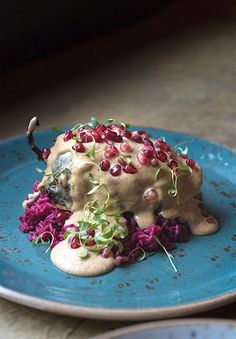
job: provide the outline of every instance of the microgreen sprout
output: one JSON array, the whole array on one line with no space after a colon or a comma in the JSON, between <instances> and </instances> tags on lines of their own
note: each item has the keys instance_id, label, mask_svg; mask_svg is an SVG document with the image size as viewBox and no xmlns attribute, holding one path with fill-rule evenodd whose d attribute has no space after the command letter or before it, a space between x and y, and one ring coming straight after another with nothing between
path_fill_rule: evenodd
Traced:
<instances>
[{"instance_id":1,"label":"microgreen sprout","mask_svg":"<svg viewBox=\"0 0 236 339\"><path fill-rule=\"evenodd\" d=\"M92 117L91 118L90 122L83 124L79 123L72 127L71 130L73 131L86 127L91 127L93 128L97 126L98 124L99 126L99 122L95 119L97 118Z\"/></svg>"},{"instance_id":2,"label":"microgreen sprout","mask_svg":"<svg viewBox=\"0 0 236 339\"><path fill-rule=\"evenodd\" d=\"M182 142L177 144L173 147L172 148L173 152L177 153L178 154L180 153L186 155L188 154L188 148L186 144L189 144L193 142L194 141L188 140L190 141ZM185 145L185 148L180 147L182 146Z\"/></svg>"},{"instance_id":3,"label":"microgreen sprout","mask_svg":"<svg viewBox=\"0 0 236 339\"><path fill-rule=\"evenodd\" d=\"M155 254L154 252L147 252L141 247L137 247L131 251L128 255L128 257L132 255L134 252L138 250L142 252L142 253L136 260L138 261L142 261L151 256Z\"/></svg>"},{"instance_id":4,"label":"microgreen sprout","mask_svg":"<svg viewBox=\"0 0 236 339\"><path fill-rule=\"evenodd\" d=\"M40 168L36 167L38 168L35 168L35 171L41 174L42 173L46 172Z\"/></svg>"},{"instance_id":5,"label":"microgreen sprout","mask_svg":"<svg viewBox=\"0 0 236 339\"><path fill-rule=\"evenodd\" d=\"M92 174L90 172L88 178L88 179L90 183L91 183L95 186L88 192L87 191L87 195L90 195L96 192L104 183L103 184L103 180L101 177L99 181L95 180Z\"/></svg>"},{"instance_id":6,"label":"microgreen sprout","mask_svg":"<svg viewBox=\"0 0 236 339\"><path fill-rule=\"evenodd\" d=\"M121 154L121 158L127 162L128 164L131 163L132 159L132 156L130 154L122 153Z\"/></svg>"},{"instance_id":7,"label":"microgreen sprout","mask_svg":"<svg viewBox=\"0 0 236 339\"><path fill-rule=\"evenodd\" d=\"M79 237L80 244L88 251L92 251L98 253L105 248L111 250L114 246L118 247L121 252L123 249L123 245L119 239L124 239L128 233L127 228L120 222L121 212L118 210L112 210L115 205L109 203L110 195L106 186L101 179L99 181L95 179L90 172L88 180L95 186L86 194L90 195L94 193L102 186L107 190L107 197L105 201L101 203L98 202L97 199L88 202L84 207L83 214L83 218L78 221L79 231L67 230L64 234L64 239L70 234L72 234ZM88 236L88 230L93 230L94 236ZM93 240L93 245L88 246L88 241L91 243Z\"/></svg>"},{"instance_id":8,"label":"microgreen sprout","mask_svg":"<svg viewBox=\"0 0 236 339\"><path fill-rule=\"evenodd\" d=\"M53 176L54 179L60 176L60 174L62 174L65 170L69 170L68 166L62 166L61 168L54 172L49 173L45 173L45 176L49 176L47 177Z\"/></svg>"},{"instance_id":9,"label":"microgreen sprout","mask_svg":"<svg viewBox=\"0 0 236 339\"><path fill-rule=\"evenodd\" d=\"M47 253L51 247L54 241L54 236L51 232L47 231L44 232L40 235L39 236L34 238L32 241L32 243L36 245L40 242L44 245L47 244L47 245L50 244L48 248L46 249L45 253ZM45 235L49 235L51 236L51 240L46 240L48 241L43 240L43 236Z\"/></svg>"},{"instance_id":10,"label":"microgreen sprout","mask_svg":"<svg viewBox=\"0 0 236 339\"><path fill-rule=\"evenodd\" d=\"M172 186L169 190L168 188L168 195L172 197L176 197L178 194L178 188L177 186L179 177L188 172L192 173L192 169L190 166L184 165L178 165L174 170L164 165L159 167L155 174L155 178L157 179L161 172L161 171L166 170L170 172L171 174L172 181L173 187ZM178 174L177 170L179 170L182 172Z\"/></svg>"},{"instance_id":11,"label":"microgreen sprout","mask_svg":"<svg viewBox=\"0 0 236 339\"><path fill-rule=\"evenodd\" d=\"M175 257L170 253L168 252L166 248L161 242L155 234L154 236L153 236L158 245L163 249L169 260L175 272L179 272L178 271L172 260Z\"/></svg>"},{"instance_id":12,"label":"microgreen sprout","mask_svg":"<svg viewBox=\"0 0 236 339\"><path fill-rule=\"evenodd\" d=\"M111 118L106 120L102 123L106 126L108 126L112 124L113 123L119 124L120 125L127 129L128 127L129 129L130 125L129 123L120 122L115 119L113 119Z\"/></svg>"},{"instance_id":13,"label":"microgreen sprout","mask_svg":"<svg viewBox=\"0 0 236 339\"><path fill-rule=\"evenodd\" d=\"M89 148L85 154L87 156L92 160L95 160L95 153L96 143L93 137L93 142L91 147Z\"/></svg>"},{"instance_id":14,"label":"microgreen sprout","mask_svg":"<svg viewBox=\"0 0 236 339\"><path fill-rule=\"evenodd\" d=\"M56 126L49 126L50 129L55 132L60 133L64 133L64 130Z\"/></svg>"}]
</instances>

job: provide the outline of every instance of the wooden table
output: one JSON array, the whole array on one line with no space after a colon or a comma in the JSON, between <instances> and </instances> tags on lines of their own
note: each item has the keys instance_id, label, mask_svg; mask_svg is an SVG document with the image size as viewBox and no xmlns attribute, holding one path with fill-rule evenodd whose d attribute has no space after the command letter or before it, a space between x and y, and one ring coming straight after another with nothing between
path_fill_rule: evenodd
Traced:
<instances>
[{"instance_id":1,"label":"wooden table","mask_svg":"<svg viewBox=\"0 0 236 339\"><path fill-rule=\"evenodd\" d=\"M75 47L0 76L0 124L1 138L23 133L27 124L28 118L35 114L39 115L42 126L72 124L79 121L86 122L91 115L103 120L109 117L114 117L140 125L150 126L190 133L222 144L236 150L235 136L236 128L236 9L235 2L205 4L205 1L184 1L172 5L156 17L92 40L85 42L80 47ZM0 300L0 338L86 338L113 328L123 327L125 323L87 320L54 315L24 307L4 300ZM219 317L236 319L236 303L198 316Z\"/></svg>"}]
</instances>

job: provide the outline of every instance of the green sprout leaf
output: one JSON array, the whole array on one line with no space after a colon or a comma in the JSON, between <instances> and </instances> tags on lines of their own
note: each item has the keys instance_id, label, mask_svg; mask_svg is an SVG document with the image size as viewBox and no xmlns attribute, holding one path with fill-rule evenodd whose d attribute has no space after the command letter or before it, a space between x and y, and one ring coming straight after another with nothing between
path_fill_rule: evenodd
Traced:
<instances>
[{"instance_id":1,"label":"green sprout leaf","mask_svg":"<svg viewBox=\"0 0 236 339\"><path fill-rule=\"evenodd\" d=\"M87 195L90 195L96 192L100 187L100 185L98 185L94 187L88 192L87 191Z\"/></svg>"},{"instance_id":2,"label":"green sprout leaf","mask_svg":"<svg viewBox=\"0 0 236 339\"><path fill-rule=\"evenodd\" d=\"M174 259L174 256L170 253L169 253L165 247L161 242L155 234L154 236L153 236L158 245L163 249L169 260L175 272L179 272L178 271L172 260L173 257Z\"/></svg>"},{"instance_id":3,"label":"green sprout leaf","mask_svg":"<svg viewBox=\"0 0 236 339\"><path fill-rule=\"evenodd\" d=\"M142 255L136 260L138 261L142 261L155 254L153 253L155 252L146 252L141 248L139 249L142 249Z\"/></svg>"},{"instance_id":4,"label":"green sprout leaf","mask_svg":"<svg viewBox=\"0 0 236 339\"><path fill-rule=\"evenodd\" d=\"M190 166L184 165L180 165L175 169L178 169L182 171L186 171L192 173L192 168Z\"/></svg>"},{"instance_id":5,"label":"green sprout leaf","mask_svg":"<svg viewBox=\"0 0 236 339\"><path fill-rule=\"evenodd\" d=\"M93 173L89 173L88 178L89 182L95 185L99 185L101 183L99 182L95 179L94 178L92 174Z\"/></svg>"},{"instance_id":6,"label":"green sprout leaf","mask_svg":"<svg viewBox=\"0 0 236 339\"><path fill-rule=\"evenodd\" d=\"M120 122L115 119L110 118L110 119L105 120L103 124L106 126L108 126L112 124L112 123L116 123L122 126L126 129L127 129L131 126L130 125L129 123Z\"/></svg>"},{"instance_id":7,"label":"green sprout leaf","mask_svg":"<svg viewBox=\"0 0 236 339\"><path fill-rule=\"evenodd\" d=\"M121 158L127 162L129 164L130 164L132 160L132 156L129 154L121 153Z\"/></svg>"},{"instance_id":8,"label":"green sprout leaf","mask_svg":"<svg viewBox=\"0 0 236 339\"><path fill-rule=\"evenodd\" d=\"M83 124L79 123L77 124L70 129L73 131L77 130L83 126L85 126Z\"/></svg>"},{"instance_id":9,"label":"green sprout leaf","mask_svg":"<svg viewBox=\"0 0 236 339\"><path fill-rule=\"evenodd\" d=\"M176 197L177 195L177 189L176 188L172 188L168 190L168 195L170 195L172 197Z\"/></svg>"},{"instance_id":10,"label":"green sprout leaf","mask_svg":"<svg viewBox=\"0 0 236 339\"><path fill-rule=\"evenodd\" d=\"M94 128L98 125L99 125L99 122L95 119L97 118L91 117L91 119L89 123L88 122L87 126Z\"/></svg>"},{"instance_id":11,"label":"green sprout leaf","mask_svg":"<svg viewBox=\"0 0 236 339\"><path fill-rule=\"evenodd\" d=\"M82 259L86 259L88 256L88 251L85 247L81 247L79 253L79 257Z\"/></svg>"},{"instance_id":12,"label":"green sprout leaf","mask_svg":"<svg viewBox=\"0 0 236 339\"><path fill-rule=\"evenodd\" d=\"M96 145L95 140L92 145L85 154L87 156L92 160L95 160L95 149Z\"/></svg>"},{"instance_id":13,"label":"green sprout leaf","mask_svg":"<svg viewBox=\"0 0 236 339\"><path fill-rule=\"evenodd\" d=\"M116 120L111 118L106 120L105 120L103 124L106 126L110 125L111 124Z\"/></svg>"},{"instance_id":14,"label":"green sprout leaf","mask_svg":"<svg viewBox=\"0 0 236 339\"><path fill-rule=\"evenodd\" d=\"M188 152L188 146L187 148L186 144L188 144L192 143L192 140L184 142L182 142L178 144L173 147L172 146L172 150L176 153L181 153L186 155ZM181 147L179 146L182 146L185 145L185 148L184 149Z\"/></svg>"},{"instance_id":15,"label":"green sprout leaf","mask_svg":"<svg viewBox=\"0 0 236 339\"><path fill-rule=\"evenodd\" d=\"M41 174L41 173L46 172L40 168L36 167L38 168L35 168L35 171Z\"/></svg>"},{"instance_id":16,"label":"green sprout leaf","mask_svg":"<svg viewBox=\"0 0 236 339\"><path fill-rule=\"evenodd\" d=\"M33 244L37 245L40 241L40 237L35 237L32 241Z\"/></svg>"},{"instance_id":17,"label":"green sprout leaf","mask_svg":"<svg viewBox=\"0 0 236 339\"><path fill-rule=\"evenodd\" d=\"M164 165L163 165L159 167L155 174L156 181L159 175L160 175L161 171L166 170L171 172L172 174L172 170L168 167Z\"/></svg>"},{"instance_id":18,"label":"green sprout leaf","mask_svg":"<svg viewBox=\"0 0 236 339\"><path fill-rule=\"evenodd\" d=\"M60 133L64 133L64 130L58 127L54 126L49 126L50 129L55 132Z\"/></svg>"}]
</instances>

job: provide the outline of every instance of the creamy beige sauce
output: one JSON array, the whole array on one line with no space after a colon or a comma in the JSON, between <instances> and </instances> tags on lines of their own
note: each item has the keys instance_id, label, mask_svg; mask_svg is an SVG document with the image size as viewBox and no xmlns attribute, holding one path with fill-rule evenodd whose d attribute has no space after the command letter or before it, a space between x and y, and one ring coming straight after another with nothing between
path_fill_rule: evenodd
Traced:
<instances>
[{"instance_id":1,"label":"creamy beige sauce","mask_svg":"<svg viewBox=\"0 0 236 339\"><path fill-rule=\"evenodd\" d=\"M199 191L200 186L202 182L202 174L200 166L196 166L192 173L182 175L178 180L178 193L177 197L172 197L168 195L168 190L173 187L170 170L162 170L156 180L155 175L158 167L144 166L139 163L137 156L143 145L124 138L132 147L132 151L128 153L132 156L132 163L139 171L135 174L127 174L123 172L120 176L114 177L110 173L101 171L98 165L104 158L104 151L107 146L105 143L96 143L95 160L91 161L84 153L77 153L71 149L76 142L72 140L65 142L63 140L63 135L59 135L47 160L47 166L46 173L52 173L52 167L58 155L67 152L72 152L71 179L70 193L73 202L69 209L74 212L66 224L77 222L83 215L83 208L87 202L95 199L102 203L106 200L107 192L102 186L98 191L91 195L86 194L93 186L88 179L88 174L91 173L95 179L99 181L102 179L109 189L110 197L110 201L118 203L122 212L128 211L133 212L136 219L140 227L144 228L155 222L154 210L161 208L161 213L164 217L172 219L178 217L183 221L188 222L192 233L198 235L206 235L217 231L218 227L217 221L212 217L210 224L202 214L198 206L198 201L194 197ZM56 246L52 251L51 259L57 267L69 273L81 275L88 275L101 274L113 268L113 259L104 259L99 255L97 256L93 254L87 259L80 259L78 253L80 250L71 249L67 241L63 241ZM38 186L39 190L43 190L50 180L50 176L45 176ZM154 200L144 200L145 192L152 190L154 198ZM185 160L177 156L178 165L185 165ZM111 163L117 163L117 157L110 159ZM91 143L83 143L87 148L91 147ZM120 152L120 144L115 142L115 145ZM160 164L167 166L164 162Z\"/></svg>"},{"instance_id":2,"label":"creamy beige sauce","mask_svg":"<svg viewBox=\"0 0 236 339\"><path fill-rule=\"evenodd\" d=\"M53 264L63 271L75 275L86 276L101 275L112 270L114 266L114 260L113 256L105 258L93 252L88 252L87 258L81 258L84 254L84 250L81 246L77 249L72 249L70 244L72 237L68 235L67 239L61 242L54 247L51 252L51 260Z\"/></svg>"}]
</instances>

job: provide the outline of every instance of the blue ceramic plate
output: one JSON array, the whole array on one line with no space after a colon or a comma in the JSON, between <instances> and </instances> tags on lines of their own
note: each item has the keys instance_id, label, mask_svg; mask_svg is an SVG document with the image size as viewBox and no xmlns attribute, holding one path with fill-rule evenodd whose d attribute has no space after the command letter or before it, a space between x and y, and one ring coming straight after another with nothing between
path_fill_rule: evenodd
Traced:
<instances>
[{"instance_id":1,"label":"blue ceramic plate","mask_svg":"<svg viewBox=\"0 0 236 339\"><path fill-rule=\"evenodd\" d=\"M185 339L224 339L236 339L236 321L229 320L213 319L184 319L182 320L174 320L153 322L149 323L131 326L108 332L97 336L90 339L141 339L145 338L152 339L180 339L178 338Z\"/></svg>"},{"instance_id":2,"label":"blue ceramic plate","mask_svg":"<svg viewBox=\"0 0 236 339\"><path fill-rule=\"evenodd\" d=\"M5 298L37 308L70 315L107 319L128 320L149 319L171 317L194 313L216 307L236 300L236 154L218 145L187 135L161 130L147 129L153 137L164 136L171 145L188 140L192 140L189 154L202 165L204 173L204 183L202 189L205 202L210 211L220 221L221 229L217 234L203 237L193 237L189 243L179 245L174 252L178 273L173 272L165 254L157 254L142 262L125 267L115 269L106 275L97 277L76 277L65 274L53 266L43 245L35 246L27 240L27 235L19 232L18 227L18 217L24 213L21 204L27 193L31 192L31 184L40 177L35 168L43 165L38 163L27 145L24 137L17 137L1 143L0 154L0 166L1 170L0 189L0 295ZM38 144L45 147L50 146L55 136L54 132L45 131L38 133L36 137Z\"/></svg>"}]
</instances>

